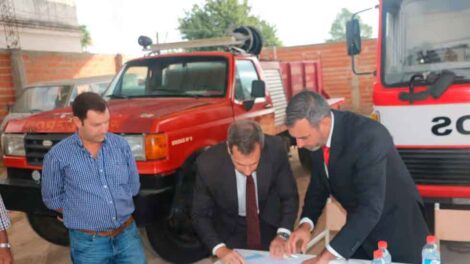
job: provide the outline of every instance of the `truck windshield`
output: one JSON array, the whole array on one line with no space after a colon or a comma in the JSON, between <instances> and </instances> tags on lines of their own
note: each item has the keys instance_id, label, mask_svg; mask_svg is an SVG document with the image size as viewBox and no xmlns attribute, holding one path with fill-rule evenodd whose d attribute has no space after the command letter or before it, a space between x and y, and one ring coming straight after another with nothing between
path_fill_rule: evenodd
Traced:
<instances>
[{"instance_id":1,"label":"truck windshield","mask_svg":"<svg viewBox=\"0 0 470 264\"><path fill-rule=\"evenodd\" d=\"M470 23L470 1L466 0L390 0L384 2L383 10L382 51L382 79L386 86L399 86L408 83L414 74L437 72L444 70L449 70L455 73L460 81L470 81L470 31L468 27Z\"/></svg>"},{"instance_id":2,"label":"truck windshield","mask_svg":"<svg viewBox=\"0 0 470 264\"><path fill-rule=\"evenodd\" d=\"M16 101L11 110L14 113L31 113L47 111L67 106L67 101L70 95L72 88L71 86L39 86L37 87L30 87L26 88Z\"/></svg>"},{"instance_id":3,"label":"truck windshield","mask_svg":"<svg viewBox=\"0 0 470 264\"><path fill-rule=\"evenodd\" d=\"M220 57L161 57L159 58L149 59L130 62L126 66L121 72L119 77L110 85L115 86L107 90L105 96L113 98L152 97L224 97L226 92L228 64L226 58Z\"/></svg>"}]
</instances>

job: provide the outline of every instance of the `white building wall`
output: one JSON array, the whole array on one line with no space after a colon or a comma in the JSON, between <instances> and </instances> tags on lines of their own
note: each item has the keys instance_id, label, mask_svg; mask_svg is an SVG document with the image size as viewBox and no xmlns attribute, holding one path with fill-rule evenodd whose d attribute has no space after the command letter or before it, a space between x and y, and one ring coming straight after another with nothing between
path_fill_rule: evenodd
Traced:
<instances>
[{"instance_id":1,"label":"white building wall","mask_svg":"<svg viewBox=\"0 0 470 264\"><path fill-rule=\"evenodd\" d=\"M19 36L20 48L24 50L67 52L82 52L80 43L81 35L78 25L76 11L75 0L13 0ZM0 22L0 49L6 48L4 25Z\"/></svg>"}]
</instances>

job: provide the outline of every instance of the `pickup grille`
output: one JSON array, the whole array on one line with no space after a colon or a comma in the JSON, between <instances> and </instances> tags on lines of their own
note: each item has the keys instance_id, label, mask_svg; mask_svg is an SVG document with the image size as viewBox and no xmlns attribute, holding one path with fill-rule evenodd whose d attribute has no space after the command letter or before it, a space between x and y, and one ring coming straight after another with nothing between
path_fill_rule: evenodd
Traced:
<instances>
[{"instance_id":1,"label":"pickup grille","mask_svg":"<svg viewBox=\"0 0 470 264\"><path fill-rule=\"evenodd\" d=\"M399 149L400 154L411 174L417 184L429 184L452 185L470 185L470 149Z\"/></svg>"},{"instance_id":2,"label":"pickup grille","mask_svg":"<svg viewBox=\"0 0 470 264\"><path fill-rule=\"evenodd\" d=\"M63 139L69 136L71 134L27 134L25 137L25 149L27 162L31 165L42 165L44 156L50 149L54 145ZM48 141L52 142L52 146L44 145L43 142Z\"/></svg>"}]
</instances>

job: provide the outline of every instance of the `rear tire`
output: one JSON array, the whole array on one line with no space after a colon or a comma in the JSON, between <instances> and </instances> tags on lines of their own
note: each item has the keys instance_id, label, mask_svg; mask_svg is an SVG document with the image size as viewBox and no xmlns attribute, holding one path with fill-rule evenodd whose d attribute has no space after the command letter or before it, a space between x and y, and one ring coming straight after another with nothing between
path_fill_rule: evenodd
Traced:
<instances>
[{"instance_id":1,"label":"rear tire","mask_svg":"<svg viewBox=\"0 0 470 264\"><path fill-rule=\"evenodd\" d=\"M192 226L192 222L190 216L196 169L195 164L196 155L193 155L177 173L177 180L172 205L168 216L162 217L154 223L146 226L147 235L150 243L154 250L164 259L173 263L191 263L208 256L209 252L205 246L200 241Z\"/></svg>"},{"instance_id":2,"label":"rear tire","mask_svg":"<svg viewBox=\"0 0 470 264\"><path fill-rule=\"evenodd\" d=\"M162 218L162 219L152 224L146 226L146 230L149 242L158 255L164 259L173 263L192 263L208 256L209 253L199 240L194 232L189 232L183 228L184 229L179 230L173 225L173 221L169 218Z\"/></svg>"},{"instance_id":3,"label":"rear tire","mask_svg":"<svg viewBox=\"0 0 470 264\"><path fill-rule=\"evenodd\" d=\"M27 216L29 222L33 230L42 238L54 244L64 246L69 246L69 240L68 231L61 221L57 220L56 216L43 215L28 213Z\"/></svg>"}]
</instances>

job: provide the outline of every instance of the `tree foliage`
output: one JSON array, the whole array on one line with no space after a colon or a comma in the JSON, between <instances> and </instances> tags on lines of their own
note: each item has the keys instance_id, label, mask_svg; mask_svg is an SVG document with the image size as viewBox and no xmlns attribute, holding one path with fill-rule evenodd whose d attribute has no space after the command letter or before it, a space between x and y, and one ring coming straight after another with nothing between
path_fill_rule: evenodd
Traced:
<instances>
[{"instance_id":1,"label":"tree foliage","mask_svg":"<svg viewBox=\"0 0 470 264\"><path fill-rule=\"evenodd\" d=\"M81 46L83 50L87 50L85 49L92 44L92 41L90 32L88 30L86 25L80 25L79 27L81 34Z\"/></svg>"},{"instance_id":2,"label":"tree foliage","mask_svg":"<svg viewBox=\"0 0 470 264\"><path fill-rule=\"evenodd\" d=\"M328 42L337 42L346 40L346 22L350 20L353 13L346 8L342 8L340 12L337 15L334 21L331 26L329 33L330 33L331 38L326 41ZM372 34L372 26L362 23L359 18L360 25L361 29L361 37L366 38L371 38Z\"/></svg>"},{"instance_id":3,"label":"tree foliage","mask_svg":"<svg viewBox=\"0 0 470 264\"><path fill-rule=\"evenodd\" d=\"M238 0L207 0L204 6L194 5L191 10L185 12L185 17L179 19L179 29L184 39L191 40L195 39L219 37L230 35L234 29L240 26L252 26L256 28L260 31L264 41L264 46L281 46L282 42L277 38L275 26L270 24L266 21L256 16L250 14L252 8L248 5L247 0L243 0L240 4Z\"/></svg>"}]
</instances>

